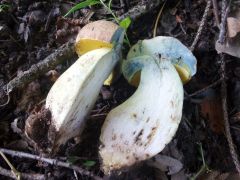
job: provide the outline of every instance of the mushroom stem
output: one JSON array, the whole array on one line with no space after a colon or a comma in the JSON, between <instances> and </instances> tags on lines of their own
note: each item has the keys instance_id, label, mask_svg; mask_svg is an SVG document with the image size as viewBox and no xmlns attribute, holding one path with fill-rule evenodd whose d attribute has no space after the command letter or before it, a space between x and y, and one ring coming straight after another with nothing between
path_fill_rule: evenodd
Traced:
<instances>
[{"instance_id":1,"label":"mushroom stem","mask_svg":"<svg viewBox=\"0 0 240 180\"><path fill-rule=\"evenodd\" d=\"M183 88L181 80L176 70L169 59L145 55L133 58L126 61L123 65L123 74L130 83L136 72L141 71L140 79L140 83L137 90L129 99L109 113L102 128L100 139L102 144L100 148L100 156L102 157L103 165L103 169L105 173L109 173L113 170L115 170L130 166L138 162L152 157L158 153L164 148L166 144L170 142L176 131L182 115L183 95Z\"/></svg>"}]
</instances>

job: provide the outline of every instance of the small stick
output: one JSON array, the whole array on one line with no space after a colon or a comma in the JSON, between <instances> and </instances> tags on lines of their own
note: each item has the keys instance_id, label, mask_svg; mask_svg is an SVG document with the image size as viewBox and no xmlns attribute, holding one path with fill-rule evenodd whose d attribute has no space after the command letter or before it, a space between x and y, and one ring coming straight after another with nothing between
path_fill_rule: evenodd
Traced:
<instances>
[{"instance_id":1,"label":"small stick","mask_svg":"<svg viewBox=\"0 0 240 180\"><path fill-rule=\"evenodd\" d=\"M11 169L12 173L15 175L16 179L20 180L21 176L20 171L19 173L16 169L11 163L5 155L0 151L0 154L5 161Z\"/></svg>"},{"instance_id":2,"label":"small stick","mask_svg":"<svg viewBox=\"0 0 240 180\"><path fill-rule=\"evenodd\" d=\"M220 79L209 85L205 87L204 88L194 92L194 93L187 95L190 97L192 97L204 92L205 91L211 88L216 86L217 85L222 82L222 81L221 77Z\"/></svg>"},{"instance_id":3,"label":"small stick","mask_svg":"<svg viewBox=\"0 0 240 180\"><path fill-rule=\"evenodd\" d=\"M233 162L239 175L240 175L240 164L237 153L234 146L233 140L231 134L229 120L227 106L227 86L225 72L225 54L221 53L223 54L220 54L220 74L222 79L221 88L221 92L222 106L223 112L224 124L226 136L230 151L231 156L233 160ZM227 8L227 1L225 0L223 0L222 3L221 22L219 39L218 40L219 43L224 43L225 41L226 27L226 23L229 10L230 9L229 6Z\"/></svg>"},{"instance_id":4,"label":"small stick","mask_svg":"<svg viewBox=\"0 0 240 180\"><path fill-rule=\"evenodd\" d=\"M216 0L212 0L213 8L213 10L216 22L217 26L220 27L219 13L218 9L218 5Z\"/></svg>"},{"instance_id":5,"label":"small stick","mask_svg":"<svg viewBox=\"0 0 240 180\"><path fill-rule=\"evenodd\" d=\"M19 157L32 159L48 163L49 164L58 166L63 167L74 170L79 173L93 178L96 180L102 180L102 178L93 174L94 173L87 171L89 170L82 169L81 167L65 162L54 159L47 158L41 157L40 156L27 153L18 151L11 150L3 148L0 148L0 151L3 153L13 156L15 156Z\"/></svg>"},{"instance_id":6,"label":"small stick","mask_svg":"<svg viewBox=\"0 0 240 180\"><path fill-rule=\"evenodd\" d=\"M227 107L227 85L225 79L225 60L224 62L225 57L224 54L221 54L221 61L220 59L221 65L221 74L223 81L222 79L221 90L222 107L223 109L224 123L226 136L228 143L231 155L237 171L239 174L240 176L240 165L237 153L234 146L233 140L231 135L229 121Z\"/></svg>"},{"instance_id":7,"label":"small stick","mask_svg":"<svg viewBox=\"0 0 240 180\"><path fill-rule=\"evenodd\" d=\"M44 175L44 174L27 173L26 173L21 173L21 177L24 179L35 180L44 180L46 179ZM17 179L17 177L13 174L11 170L6 170L8 169L2 168L0 165L0 173L1 175L15 179Z\"/></svg>"},{"instance_id":8,"label":"small stick","mask_svg":"<svg viewBox=\"0 0 240 180\"><path fill-rule=\"evenodd\" d=\"M118 19L121 20L127 17L130 17L132 21L133 21L145 14L152 11L154 9L159 5L161 1L157 0L152 0L154 1L146 1L146 3L142 4L141 3L135 6L128 10L128 12L123 14L124 15L119 16Z\"/></svg>"},{"instance_id":9,"label":"small stick","mask_svg":"<svg viewBox=\"0 0 240 180\"><path fill-rule=\"evenodd\" d=\"M200 23L200 25L198 29L197 33L193 42L190 48L190 49L192 52L195 48L197 44L202 33L202 31L206 23L207 17L207 15L210 9L211 4L211 0L208 0L207 3L207 5L206 5L204 13Z\"/></svg>"},{"instance_id":10,"label":"small stick","mask_svg":"<svg viewBox=\"0 0 240 180\"><path fill-rule=\"evenodd\" d=\"M226 24L229 11L229 9L231 8L227 7L225 13L223 15L223 19L222 17L223 20L220 25L220 30L218 42L221 44L224 44L226 35Z\"/></svg>"},{"instance_id":11,"label":"small stick","mask_svg":"<svg viewBox=\"0 0 240 180\"><path fill-rule=\"evenodd\" d=\"M64 61L72 59L75 55L74 43L72 42L68 42L60 47L42 61L38 63L31 66L31 68L26 71L25 71L18 76L13 79L7 84L2 87L0 94L0 100L4 98L5 95L7 95L15 89L23 86L29 83L40 76L41 75L56 67L56 66Z\"/></svg>"},{"instance_id":12,"label":"small stick","mask_svg":"<svg viewBox=\"0 0 240 180\"><path fill-rule=\"evenodd\" d=\"M159 21L160 18L164 8L167 1L168 0L166 0L159 11L159 12L156 19L154 26L153 35L153 37L156 37L157 29L157 28Z\"/></svg>"}]
</instances>

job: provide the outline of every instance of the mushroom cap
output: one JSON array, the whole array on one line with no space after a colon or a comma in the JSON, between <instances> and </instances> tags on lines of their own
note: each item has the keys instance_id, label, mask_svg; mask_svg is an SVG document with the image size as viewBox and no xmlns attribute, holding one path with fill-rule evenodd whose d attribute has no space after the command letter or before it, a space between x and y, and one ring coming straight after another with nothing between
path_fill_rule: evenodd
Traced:
<instances>
[{"instance_id":1,"label":"mushroom cap","mask_svg":"<svg viewBox=\"0 0 240 180\"><path fill-rule=\"evenodd\" d=\"M80 55L92 50L101 48L103 47L112 48L112 38L114 34L119 27L118 25L110 21L103 20L99 20L90 23L86 25L80 30L76 39L76 43L75 45L77 54Z\"/></svg>"},{"instance_id":2,"label":"mushroom cap","mask_svg":"<svg viewBox=\"0 0 240 180\"><path fill-rule=\"evenodd\" d=\"M88 39L97 40L110 43L113 35L118 28L119 26L116 24L110 21L103 20L99 20L90 23L86 25L80 30L76 39L76 44L79 40L84 39Z\"/></svg>"},{"instance_id":3,"label":"mushroom cap","mask_svg":"<svg viewBox=\"0 0 240 180\"><path fill-rule=\"evenodd\" d=\"M146 55L162 56L162 57L169 58L175 66L178 71L180 67L184 69L188 71L189 75L189 79L194 75L196 74L196 69L197 61L195 57L190 50L177 39L173 37L162 36L158 36L156 37L151 39L138 41L130 50L127 56L127 60L128 59L139 56Z\"/></svg>"}]
</instances>

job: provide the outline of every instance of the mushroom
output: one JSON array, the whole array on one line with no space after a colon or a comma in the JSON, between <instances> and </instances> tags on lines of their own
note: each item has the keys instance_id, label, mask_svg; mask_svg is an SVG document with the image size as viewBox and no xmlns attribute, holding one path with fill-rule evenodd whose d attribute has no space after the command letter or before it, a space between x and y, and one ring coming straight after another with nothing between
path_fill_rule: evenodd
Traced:
<instances>
[{"instance_id":1,"label":"mushroom","mask_svg":"<svg viewBox=\"0 0 240 180\"><path fill-rule=\"evenodd\" d=\"M183 72L184 77L183 81L189 80L192 75L196 73L196 59L188 49L179 41L174 38L168 37L157 37L152 39L141 41L132 47L128 54L127 59L123 64L122 69L123 74L130 84L137 78L135 77L139 72L140 80L139 85L135 93L126 101L111 111L107 116L102 128L100 139L101 144L99 152L102 159L102 167L105 173L107 174L114 170L118 170L132 165L152 157L159 153L171 140L175 134L182 117L183 95L183 86L179 75L174 67Z\"/></svg>"},{"instance_id":2,"label":"mushroom","mask_svg":"<svg viewBox=\"0 0 240 180\"><path fill-rule=\"evenodd\" d=\"M121 57L121 47L124 34L124 30L111 22L101 21L101 23L94 22L82 29L79 33L76 44L76 51L82 54L76 62L72 65L59 77L50 90L47 96L46 101L45 109L48 110L51 115L50 119L45 120L49 122L40 124L46 126L45 132L40 133L45 135L45 137L39 138L38 132L33 125L38 123L33 123L31 119L26 121L26 134L42 149L41 144L47 144L49 145L44 148L54 154L58 151L60 145L64 144L68 140L80 134L83 129L85 123L86 117L95 104L97 97L105 79L109 76L114 67ZM93 37L97 41L99 46L90 45L90 48L84 47L89 45L86 39L80 39L86 37ZM106 37L105 31L102 27L103 22L105 23L107 31L107 35ZM108 37L108 42L106 41L100 46L100 42ZM44 121L44 118L38 118L37 122ZM46 143L43 143L43 140L50 141ZM90 29L87 27L93 27Z\"/></svg>"},{"instance_id":3,"label":"mushroom","mask_svg":"<svg viewBox=\"0 0 240 180\"><path fill-rule=\"evenodd\" d=\"M111 48L113 47L112 40L113 42L113 35L115 31L120 27L114 23L110 21L103 20L99 20L88 24L84 26L78 34L76 39L76 43L75 45L76 49L76 53L80 56L92 50L104 47ZM121 72L121 67L119 62L113 70L108 77L104 82L104 85L110 85L120 76Z\"/></svg>"}]
</instances>

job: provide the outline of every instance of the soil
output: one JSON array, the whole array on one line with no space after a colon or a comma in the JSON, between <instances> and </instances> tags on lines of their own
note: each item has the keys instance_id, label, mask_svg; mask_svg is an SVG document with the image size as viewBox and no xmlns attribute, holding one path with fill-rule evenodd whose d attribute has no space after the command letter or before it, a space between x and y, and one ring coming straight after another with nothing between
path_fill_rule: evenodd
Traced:
<instances>
[{"instance_id":1,"label":"soil","mask_svg":"<svg viewBox=\"0 0 240 180\"><path fill-rule=\"evenodd\" d=\"M136 89L128 84L126 80L122 77L110 86L103 86L94 108L88 117L87 124L81 136L70 140L62 148L57 157L73 163L105 179L142 179L187 179L199 173L204 161L206 162L205 170L200 174L207 179L206 172L231 173L236 171L230 153L224 130L224 123L220 92L220 82L211 88L207 88L199 93L197 91L217 82L220 78L220 58L215 49L215 43L220 33L211 7L208 14L207 23L203 30L201 37L193 53L198 60L197 73L184 87L185 93L183 116L177 132L171 143L160 153L176 159L183 164L182 170L177 177L168 173L169 169L162 171L146 162L143 162L120 173L118 172L105 177L100 167L101 161L98 154L100 130L107 113L130 97ZM0 0L0 82L1 88L15 77L28 69L34 64L40 62L63 44L74 39L79 29L88 22L100 19L112 19L111 15L100 5L83 8L68 16L69 20L62 17L79 1L34 1L30 0L18 1ZM11 99L7 105L0 107L0 147L36 154L36 150L21 137L14 129L12 124L17 118L17 127L24 131L26 121L36 109L41 109L47 94L54 82L76 59L66 59L66 61L52 69L30 83L10 93ZM181 1L171 0L166 3L157 28L157 35L174 37L190 48L196 34L206 5L204 0L193 1L185 0ZM240 106L239 102L240 96L240 60L231 56L226 56L226 73L228 89L228 112L233 140L238 153L240 148ZM26 173L36 173L45 174L47 179L91 179L90 177L80 174L74 175L73 171L68 169L49 165L36 160L7 156L9 160L18 171ZM133 20L127 32L131 45L139 40L153 37L153 27L162 4L138 18ZM127 12L133 7L146 3L146 1L113 0L112 10L118 17ZM6 169L10 168L1 157L0 166ZM129 47L125 43L124 52L128 51ZM39 134L44 133L45 129L40 128ZM89 12L94 12L89 21ZM7 177L0 175L0 179L7 179ZM50 116L46 111L44 116ZM201 175L196 178L201 179ZM46 124L40 126L46 127Z\"/></svg>"}]
</instances>

